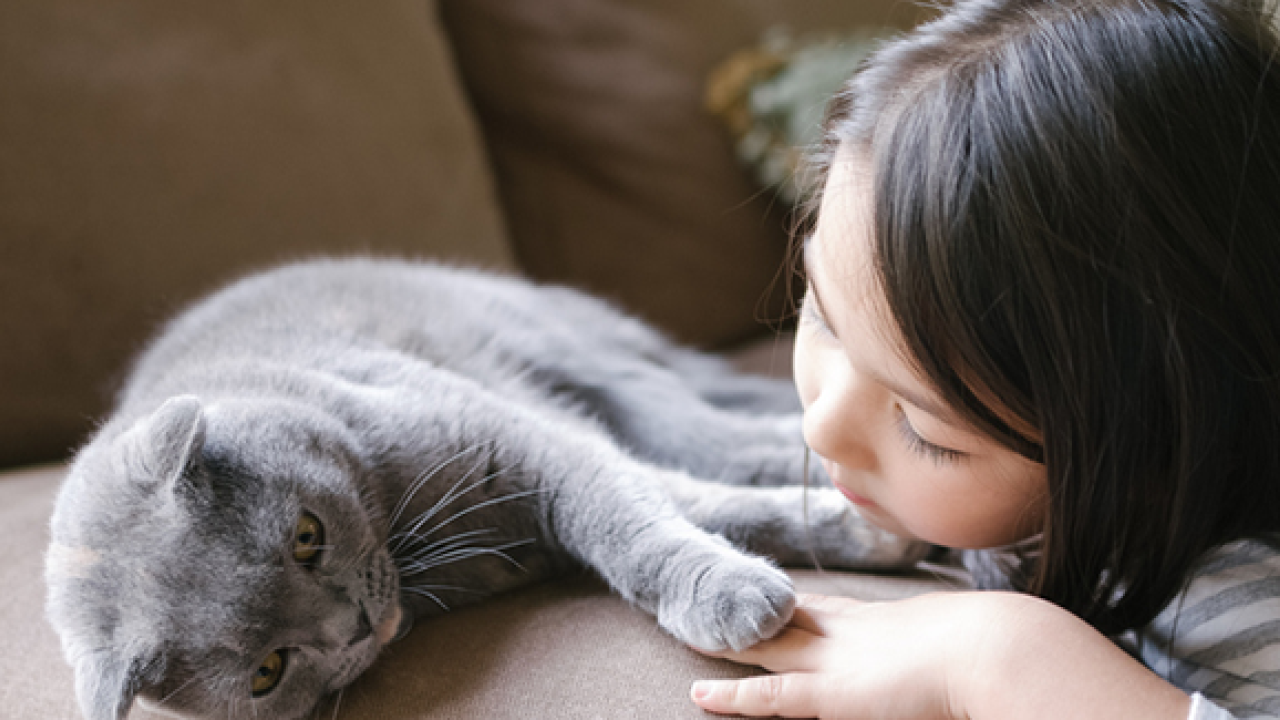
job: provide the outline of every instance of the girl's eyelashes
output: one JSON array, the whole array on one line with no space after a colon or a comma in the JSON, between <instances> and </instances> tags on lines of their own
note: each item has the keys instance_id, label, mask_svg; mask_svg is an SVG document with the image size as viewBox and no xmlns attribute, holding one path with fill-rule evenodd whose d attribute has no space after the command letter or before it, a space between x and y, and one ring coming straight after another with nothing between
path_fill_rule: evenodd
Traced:
<instances>
[{"instance_id":1,"label":"girl's eyelashes","mask_svg":"<svg viewBox=\"0 0 1280 720\"><path fill-rule=\"evenodd\" d=\"M943 447L926 440L915 430L901 406L895 406L898 418L896 424L901 435L909 450L916 454L934 461L937 464L954 463L962 461L967 458L967 453Z\"/></svg>"}]
</instances>

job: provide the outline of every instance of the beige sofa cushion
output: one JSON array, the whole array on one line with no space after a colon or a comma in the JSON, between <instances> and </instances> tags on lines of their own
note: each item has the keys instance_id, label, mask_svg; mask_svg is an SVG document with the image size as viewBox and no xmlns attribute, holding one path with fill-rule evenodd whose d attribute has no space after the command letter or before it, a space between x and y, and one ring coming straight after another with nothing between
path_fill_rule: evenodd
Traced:
<instances>
[{"instance_id":1,"label":"beige sofa cushion","mask_svg":"<svg viewBox=\"0 0 1280 720\"><path fill-rule=\"evenodd\" d=\"M782 24L798 33L818 29L910 23L920 11L894 0L537 0L441 0L442 14L489 145L515 248L522 265L536 277L567 281L616 299L682 338L708 347L738 340L763 330L758 318L778 319L784 311L785 287L770 289L786 250L786 208L769 193L759 191L735 159L729 135L702 106L707 72L733 52L757 43L765 29Z\"/></svg>"},{"instance_id":2,"label":"beige sofa cushion","mask_svg":"<svg viewBox=\"0 0 1280 720\"><path fill-rule=\"evenodd\" d=\"M635 720L706 718L688 699L689 686L695 679L752 675L751 669L699 656L659 630L652 618L612 595L594 578L582 575L536 585L418 625L345 692L337 715L341 720L476 719ZM43 616L42 554L48 539L48 518L63 467L52 466L0 474L0 624L0 715L17 720L73 720L78 717L71 668L62 660L56 637ZM792 571L801 589L873 599L897 598L943 587L926 576L882 577L832 572ZM138 720L161 717L137 708L131 716ZM331 705L319 717L334 717Z\"/></svg>"},{"instance_id":3,"label":"beige sofa cushion","mask_svg":"<svg viewBox=\"0 0 1280 720\"><path fill-rule=\"evenodd\" d=\"M362 3L236 0L206 3L160 0L0 2L0 336L6 339L0 365L0 466L63 457L105 409L114 381L155 325L179 305L248 269L300 255L365 252L458 257L489 265L510 265L504 229L478 132L462 94L431 2L415 0Z\"/></svg>"}]
</instances>

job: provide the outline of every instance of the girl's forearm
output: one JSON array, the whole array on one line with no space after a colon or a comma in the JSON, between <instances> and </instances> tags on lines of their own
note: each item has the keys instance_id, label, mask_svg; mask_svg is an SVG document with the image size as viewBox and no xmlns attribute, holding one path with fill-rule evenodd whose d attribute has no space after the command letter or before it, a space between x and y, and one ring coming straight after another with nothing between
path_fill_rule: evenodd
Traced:
<instances>
[{"instance_id":1,"label":"girl's forearm","mask_svg":"<svg viewBox=\"0 0 1280 720\"><path fill-rule=\"evenodd\" d=\"M997 626L1004 630L982 644L982 651L959 677L966 677L964 706L971 720L998 720L1035 717L1041 720L1064 720L1069 719L1186 720L1190 709L1190 698L1182 691L1164 681L1082 620L1050 603L1024 595L1007 594L998 604L1002 619Z\"/></svg>"}]
</instances>

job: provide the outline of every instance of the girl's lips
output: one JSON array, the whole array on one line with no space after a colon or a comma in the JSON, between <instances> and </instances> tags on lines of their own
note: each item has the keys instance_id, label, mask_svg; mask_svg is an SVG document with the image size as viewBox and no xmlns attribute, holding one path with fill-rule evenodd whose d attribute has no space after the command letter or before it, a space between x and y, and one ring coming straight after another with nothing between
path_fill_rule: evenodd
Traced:
<instances>
[{"instance_id":1,"label":"girl's lips","mask_svg":"<svg viewBox=\"0 0 1280 720\"><path fill-rule=\"evenodd\" d=\"M837 475L833 464L823 458L824 465L829 477L832 478L832 485L851 502L855 505L866 508L873 508L877 507L875 503L869 499L855 493L843 486L835 479Z\"/></svg>"},{"instance_id":2,"label":"girl's lips","mask_svg":"<svg viewBox=\"0 0 1280 720\"><path fill-rule=\"evenodd\" d=\"M858 506L869 508L875 508L876 504L872 501L853 492L842 486L833 483L836 488L852 503Z\"/></svg>"}]
</instances>

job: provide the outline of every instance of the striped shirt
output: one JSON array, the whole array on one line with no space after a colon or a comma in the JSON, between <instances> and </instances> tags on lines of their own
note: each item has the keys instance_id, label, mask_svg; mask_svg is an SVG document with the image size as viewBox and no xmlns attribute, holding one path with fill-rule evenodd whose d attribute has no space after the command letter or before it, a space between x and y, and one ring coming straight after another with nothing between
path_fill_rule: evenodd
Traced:
<instances>
[{"instance_id":1,"label":"striped shirt","mask_svg":"<svg viewBox=\"0 0 1280 720\"><path fill-rule=\"evenodd\" d=\"M1231 542L1210 553L1198 566L1186 591L1144 628L1113 638L1115 642L1168 682L1192 695L1193 701L1189 720L1245 720L1251 718L1280 718L1280 547L1256 540ZM999 551L961 551L960 560L977 588L1006 590L1010 585L1003 572L1008 555Z\"/></svg>"}]
</instances>

